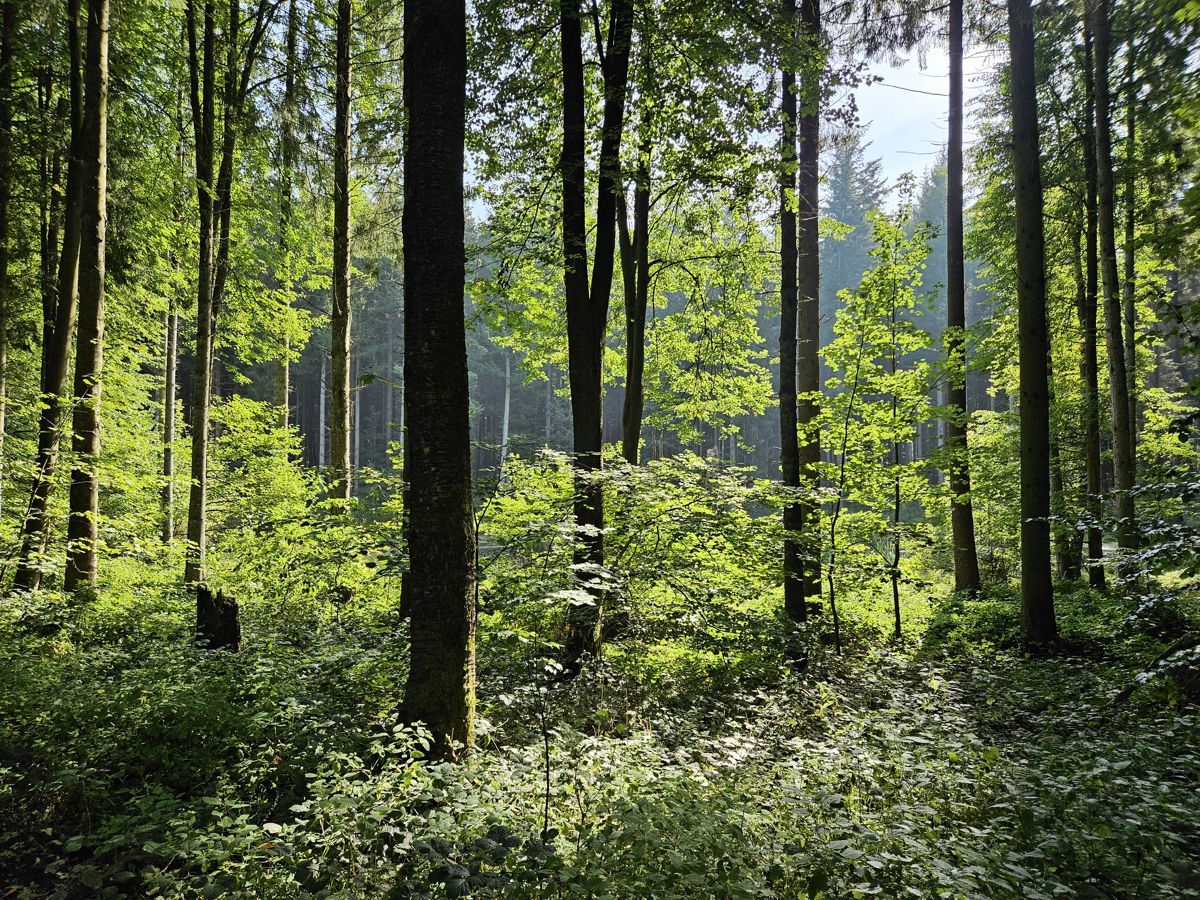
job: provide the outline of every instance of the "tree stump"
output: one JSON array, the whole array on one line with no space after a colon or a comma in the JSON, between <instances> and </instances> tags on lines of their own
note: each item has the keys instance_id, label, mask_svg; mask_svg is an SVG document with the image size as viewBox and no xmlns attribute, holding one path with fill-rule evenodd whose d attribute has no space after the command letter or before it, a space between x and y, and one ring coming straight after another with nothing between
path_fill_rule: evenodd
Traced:
<instances>
[{"instance_id":1,"label":"tree stump","mask_svg":"<svg viewBox=\"0 0 1200 900\"><path fill-rule=\"evenodd\" d=\"M198 647L209 650L225 650L236 653L240 649L241 633L238 603L234 598L226 596L220 591L214 592L206 585L198 585L197 590L197 624L195 640Z\"/></svg>"}]
</instances>

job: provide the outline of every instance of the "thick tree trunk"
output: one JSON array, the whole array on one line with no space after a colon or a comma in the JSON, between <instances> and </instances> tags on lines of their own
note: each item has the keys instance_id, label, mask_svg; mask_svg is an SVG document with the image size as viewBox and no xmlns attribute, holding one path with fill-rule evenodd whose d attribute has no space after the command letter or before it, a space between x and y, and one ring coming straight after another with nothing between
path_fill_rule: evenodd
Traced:
<instances>
[{"instance_id":1,"label":"thick tree trunk","mask_svg":"<svg viewBox=\"0 0 1200 900\"><path fill-rule=\"evenodd\" d=\"M981 587L972 507L968 439L969 413L967 407L966 380L965 289L963 225L963 0L950 0L950 23L949 131L947 156L947 353L950 361L948 443L952 538L954 546L955 588L975 595Z\"/></svg>"},{"instance_id":2,"label":"thick tree trunk","mask_svg":"<svg viewBox=\"0 0 1200 900\"><path fill-rule=\"evenodd\" d=\"M411 721L422 721L434 735L436 752L447 757L472 744L475 700L475 539L471 493L469 404L464 312L464 161L466 58L466 10L464 0L407 0L404 11L404 86L408 125L404 164L403 236L405 295L405 401L411 432L405 444L408 517L406 527L411 567L404 584L404 605L410 617L410 671L404 697L404 715Z\"/></svg>"},{"instance_id":3,"label":"thick tree trunk","mask_svg":"<svg viewBox=\"0 0 1200 900\"><path fill-rule=\"evenodd\" d=\"M780 192L780 236L781 244L779 362L780 457L782 484L786 490L798 492L800 484L797 389L797 313L798 299L797 276L797 107L796 76L785 63L782 79L782 126ZM801 531L804 523L804 506L790 497L783 509L784 544L783 558L784 610L791 621L800 622L806 620L804 573ZM796 0L783 0L783 14L787 23L796 22Z\"/></svg>"},{"instance_id":4,"label":"thick tree trunk","mask_svg":"<svg viewBox=\"0 0 1200 900\"><path fill-rule=\"evenodd\" d=\"M350 260L351 232L349 182L350 158L351 78L351 40L353 24L352 0L338 0L337 14L335 98L333 294L331 320L331 357L332 379L331 402L331 499L349 502L352 490L350 432L351 424L351 396L350 349L351 345Z\"/></svg>"},{"instance_id":5,"label":"thick tree trunk","mask_svg":"<svg viewBox=\"0 0 1200 900\"><path fill-rule=\"evenodd\" d=\"M804 537L802 582L806 599L815 601L818 609L821 591L819 526L820 506L814 498L819 488L820 436L817 423L820 411L820 339L819 194L820 114L824 76L820 0L801 0L800 9L803 42L808 51L800 76L800 102L797 222L798 240L797 317L797 385L799 440L799 477L803 490L811 496L801 503L800 519Z\"/></svg>"},{"instance_id":6,"label":"thick tree trunk","mask_svg":"<svg viewBox=\"0 0 1200 900\"><path fill-rule=\"evenodd\" d=\"M593 595L592 603L571 605L566 640L568 667L574 670L584 654L595 654L599 649L603 596L593 587L604 561L604 492L598 478L602 467L603 355L615 254L617 197L620 169L620 152L628 77L633 10L630 0L612 0L604 69L604 99L596 207L595 255L589 284L587 248L585 149L586 109L579 0L560 0L561 57L563 65L563 149L562 153L564 272L568 333L568 364L572 406L575 477L574 514L577 532L574 557L576 574Z\"/></svg>"},{"instance_id":7,"label":"thick tree trunk","mask_svg":"<svg viewBox=\"0 0 1200 900\"><path fill-rule=\"evenodd\" d=\"M47 294L43 301L44 327L41 378L42 409L39 414L37 457L31 495L22 527L21 550L14 576L13 589L28 591L37 589L41 582L49 534L48 509L60 448L64 409L68 405L65 393L77 312L80 239L80 206L82 197L81 146L83 117L82 48L80 29L81 0L68 0L66 25L69 67L69 126L70 134L61 245L56 278L50 273L55 247L53 198L49 205L44 261L44 281Z\"/></svg>"},{"instance_id":8,"label":"thick tree trunk","mask_svg":"<svg viewBox=\"0 0 1200 900\"><path fill-rule=\"evenodd\" d=\"M9 233L11 181L13 101L12 94L13 41L15 36L16 12L14 0L5 0L0 6L0 512L2 505L5 476L4 439L6 430L7 382L8 366Z\"/></svg>"},{"instance_id":9,"label":"thick tree trunk","mask_svg":"<svg viewBox=\"0 0 1200 900\"><path fill-rule=\"evenodd\" d=\"M104 331L107 156L108 47L109 0L87 0L87 50L85 66L85 103L82 133L82 180L79 271L79 308L74 385L73 436L73 459L69 500L68 551L64 590L94 589L97 581L100 423Z\"/></svg>"},{"instance_id":10,"label":"thick tree trunk","mask_svg":"<svg viewBox=\"0 0 1200 900\"><path fill-rule=\"evenodd\" d=\"M1080 369L1084 395L1083 422L1087 499L1086 504L1089 520L1087 534L1089 583L1092 588L1105 589L1105 572L1103 564L1103 473L1101 463L1097 336L1098 299L1097 210L1097 183L1095 133L1094 82L1091 28L1085 24L1085 64L1084 68L1085 102L1084 156L1085 162L1085 227L1086 243L1085 258L1078 267L1077 314L1081 332Z\"/></svg>"},{"instance_id":11,"label":"thick tree trunk","mask_svg":"<svg viewBox=\"0 0 1200 900\"><path fill-rule=\"evenodd\" d=\"M1012 136L1015 203L1020 383L1021 554L1022 629L1026 639L1036 644L1054 641L1057 637L1052 581L1050 542L1050 470L1049 397L1047 362L1049 352L1044 261L1043 202L1037 112L1033 18L1030 0L1008 0L1013 132Z\"/></svg>"},{"instance_id":12,"label":"thick tree trunk","mask_svg":"<svg viewBox=\"0 0 1200 900\"><path fill-rule=\"evenodd\" d=\"M1133 444L1125 350L1122 332L1122 308L1116 256L1114 222L1114 179L1111 146L1111 105L1109 85L1111 38L1108 0L1095 0L1093 7L1093 31L1095 43L1095 91L1099 250L1103 290L1113 428L1113 451L1116 486L1118 544L1123 550L1135 549L1138 543L1134 495L1134 463L1132 453Z\"/></svg>"}]
</instances>

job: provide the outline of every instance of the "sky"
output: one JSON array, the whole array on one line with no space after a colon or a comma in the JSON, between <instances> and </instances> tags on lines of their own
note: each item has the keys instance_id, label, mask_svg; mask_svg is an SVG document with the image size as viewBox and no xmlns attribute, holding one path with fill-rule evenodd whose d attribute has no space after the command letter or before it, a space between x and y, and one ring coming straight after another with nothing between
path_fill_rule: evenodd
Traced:
<instances>
[{"instance_id":1,"label":"sky","mask_svg":"<svg viewBox=\"0 0 1200 900\"><path fill-rule=\"evenodd\" d=\"M860 122L866 127L866 136L870 144L866 157L881 159L883 173L891 186L901 174L911 171L919 175L934 164L947 138L949 61L944 47L935 47L926 52L923 67L915 53L896 68L882 63L872 67L871 73L882 78L881 82L858 88L855 93ZM996 66L995 51L979 47L964 60L964 91L966 106L964 141L968 148L977 136L973 114L973 99L983 93L984 77Z\"/></svg>"}]
</instances>

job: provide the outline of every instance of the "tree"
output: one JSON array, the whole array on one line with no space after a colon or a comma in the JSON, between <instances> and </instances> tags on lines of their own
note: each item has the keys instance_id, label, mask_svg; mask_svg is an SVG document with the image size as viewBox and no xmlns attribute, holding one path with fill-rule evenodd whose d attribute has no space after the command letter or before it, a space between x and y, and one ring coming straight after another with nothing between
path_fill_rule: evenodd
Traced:
<instances>
[{"instance_id":1,"label":"tree","mask_svg":"<svg viewBox=\"0 0 1200 900\"><path fill-rule=\"evenodd\" d=\"M1042 181L1038 131L1033 14L1029 0L1008 0L1012 129L1012 161L1015 208L1020 384L1021 564L1022 629L1026 639L1034 643L1052 642L1057 638L1052 581L1050 543L1050 461L1048 355Z\"/></svg>"},{"instance_id":2,"label":"tree","mask_svg":"<svg viewBox=\"0 0 1200 900\"><path fill-rule=\"evenodd\" d=\"M82 194L80 215L79 302L75 367L70 514L68 522L68 553L64 587L68 591L95 587L97 576L99 497L100 407L103 368L107 178L107 127L109 0L87 0L87 51L85 65L85 99L81 147Z\"/></svg>"},{"instance_id":3,"label":"tree","mask_svg":"<svg viewBox=\"0 0 1200 900\"><path fill-rule=\"evenodd\" d=\"M48 511L59 454L66 385L77 311L80 243L80 206L82 201L83 53L80 31L80 0L68 0L66 22L69 103L63 108L69 132L67 176L64 191L62 236L56 276L54 272L55 238L54 197L58 190L57 178L52 176L51 197L44 214L47 222L42 241L44 262L42 363L40 373L40 408L38 422L38 443L31 495L22 524L21 548L12 585L16 590L33 591L40 586L49 533ZM52 79L48 79L45 90L48 105Z\"/></svg>"},{"instance_id":4,"label":"tree","mask_svg":"<svg viewBox=\"0 0 1200 900\"><path fill-rule=\"evenodd\" d=\"M352 494L350 421L351 417L351 368L350 364L352 319L350 289L351 267L350 245L351 239L350 205L351 47L353 20L352 0L338 0L336 33L334 184L333 285L331 324L331 461L332 474L331 497L347 503Z\"/></svg>"},{"instance_id":5,"label":"tree","mask_svg":"<svg viewBox=\"0 0 1200 900\"><path fill-rule=\"evenodd\" d=\"M1136 549L1138 543L1134 489L1133 442L1127 367L1123 333L1123 318L1115 242L1115 199L1113 159L1111 145L1111 108L1109 71L1111 52L1111 26L1108 0L1092 0L1092 31L1094 38L1095 72L1095 136L1097 175L1099 257L1104 306L1113 432L1113 455L1116 484L1117 534L1119 548L1126 550Z\"/></svg>"},{"instance_id":6,"label":"tree","mask_svg":"<svg viewBox=\"0 0 1200 900\"><path fill-rule=\"evenodd\" d=\"M969 417L966 394L966 324L963 219L963 157L962 140L963 118L963 17L962 0L950 0L949 45L950 68L947 167L947 326L946 347L950 372L948 437L951 517L956 589L976 594L981 586L976 545L974 519L970 496L970 473L967 428Z\"/></svg>"},{"instance_id":7,"label":"tree","mask_svg":"<svg viewBox=\"0 0 1200 900\"><path fill-rule=\"evenodd\" d=\"M466 9L464 0L407 0L404 11L404 92L408 126L404 162L404 202L403 223L405 309L404 405L409 434L405 444L405 468L408 485L406 530L410 567L404 583L404 605L410 619L410 670L403 703L407 719L426 723L442 755L454 755L454 743L470 747L474 729L475 537L471 495L469 406L464 313L464 169L466 66Z\"/></svg>"},{"instance_id":8,"label":"tree","mask_svg":"<svg viewBox=\"0 0 1200 900\"><path fill-rule=\"evenodd\" d=\"M797 302L797 376L798 425L804 434L799 446L800 483L807 494L801 501L800 524L806 535L802 582L806 598L820 599L821 581L818 531L820 508L815 498L819 487L820 433L816 423L819 417L821 396L820 361L820 271L819 239L820 129L825 69L820 0L800 0L801 43L805 53L800 74L799 98L800 104L797 210L798 253Z\"/></svg>"},{"instance_id":9,"label":"tree","mask_svg":"<svg viewBox=\"0 0 1200 900\"><path fill-rule=\"evenodd\" d=\"M574 566L583 583L592 589L592 602L573 604L566 643L569 661L599 649L602 594L597 581L604 563L604 492L598 477L602 468L603 359L614 265L615 237L621 147L634 9L630 0L612 0L602 68L604 91L597 188L593 266L589 280L586 205L586 98L580 0L561 0L559 21L561 56L563 70L562 231L569 356L568 361L576 474L574 511L577 534Z\"/></svg>"},{"instance_id":10,"label":"tree","mask_svg":"<svg viewBox=\"0 0 1200 900\"><path fill-rule=\"evenodd\" d=\"M797 375L798 320L797 167L797 101L795 72L785 66L782 76L782 126L780 192L780 241L781 263L780 296L781 320L779 336L779 399L782 481L785 489L798 493L800 488L800 460L798 426ZM804 522L804 506L793 496L786 501L783 512L784 537L783 558L784 609L793 621L804 621L806 617L804 569L800 535ZM796 20L796 0L784 0L784 16L789 23Z\"/></svg>"},{"instance_id":11,"label":"tree","mask_svg":"<svg viewBox=\"0 0 1200 900\"><path fill-rule=\"evenodd\" d=\"M195 363L191 428L192 435L185 585L194 586L204 581L207 528L208 453L216 327L228 275L232 194L238 133L260 45L275 9L268 0L260 0L250 21L251 32L243 47L239 34L243 23L240 0L230 0L225 38L226 58L222 92L222 124L218 148L216 124L216 75L219 46L216 21L216 0L204 0L202 23L197 20L197 0L188 0L185 7L189 71L189 95L192 117L199 220ZM198 606L198 627L202 617Z\"/></svg>"}]
</instances>

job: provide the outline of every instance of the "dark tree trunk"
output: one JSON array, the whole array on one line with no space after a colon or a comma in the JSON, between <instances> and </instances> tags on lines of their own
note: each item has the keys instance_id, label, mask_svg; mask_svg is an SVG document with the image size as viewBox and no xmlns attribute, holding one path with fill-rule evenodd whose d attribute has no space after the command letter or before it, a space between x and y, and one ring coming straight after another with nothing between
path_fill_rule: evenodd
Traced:
<instances>
[{"instance_id":1,"label":"dark tree trunk","mask_svg":"<svg viewBox=\"0 0 1200 900\"><path fill-rule=\"evenodd\" d=\"M50 273L54 253L53 200L50 205L45 252L45 284L51 295L43 299L44 327L41 381L42 408L39 414L37 457L31 494L22 526L21 550L14 577L14 589L29 591L37 589L41 582L49 533L48 507L60 448L64 409L67 405L65 394L77 308L80 241L80 206L82 197L81 148L83 118L82 45L80 30L80 0L68 0L66 25L69 67L68 79L70 100L68 125L70 133L61 245L56 279Z\"/></svg>"},{"instance_id":2,"label":"dark tree trunk","mask_svg":"<svg viewBox=\"0 0 1200 900\"><path fill-rule=\"evenodd\" d=\"M80 218L79 299L74 386L73 435L73 460L69 498L68 551L64 590L95 589L98 564L98 525L100 420L104 336L107 138L109 0L87 0L87 50L85 66L85 101L81 148L82 189Z\"/></svg>"},{"instance_id":3,"label":"dark tree trunk","mask_svg":"<svg viewBox=\"0 0 1200 900\"><path fill-rule=\"evenodd\" d=\"M947 155L947 353L950 365L948 437L951 518L956 590L976 594L981 586L972 506L968 440L969 413L967 407L966 384L965 287L963 230L963 0L950 0L950 66L949 131Z\"/></svg>"},{"instance_id":4,"label":"dark tree trunk","mask_svg":"<svg viewBox=\"0 0 1200 900\"><path fill-rule=\"evenodd\" d=\"M2 502L5 477L4 454L4 438L6 430L8 351L9 248L13 104L12 91L13 41L15 36L16 12L14 0L7 0L0 5L0 502Z\"/></svg>"},{"instance_id":5,"label":"dark tree trunk","mask_svg":"<svg viewBox=\"0 0 1200 900\"><path fill-rule=\"evenodd\" d=\"M795 73L785 61L782 76L782 125L780 191L780 236L781 244L779 362L780 457L782 481L785 490L798 493L800 482L797 389L797 313L798 299L797 276L797 98ZM792 621L801 622L806 619L803 555L801 533L804 521L804 506L790 497L783 507L784 546L783 558L784 610ZM783 0L783 15L790 28L796 20L796 0Z\"/></svg>"},{"instance_id":6,"label":"dark tree trunk","mask_svg":"<svg viewBox=\"0 0 1200 900\"><path fill-rule=\"evenodd\" d=\"M1134 479L1133 445L1125 351L1122 329L1122 308L1116 256L1114 222L1114 179L1111 146L1111 105L1109 85L1111 38L1108 0L1096 0L1093 7L1093 30L1095 45L1095 92L1099 251L1103 290L1113 427L1113 453L1116 482L1117 528L1118 545L1123 549L1135 549L1138 543L1135 505L1133 493Z\"/></svg>"},{"instance_id":7,"label":"dark tree trunk","mask_svg":"<svg viewBox=\"0 0 1200 900\"><path fill-rule=\"evenodd\" d=\"M408 0L404 9L404 87L408 124L404 166L403 246L404 250L405 318L404 402L410 430L405 445L408 517L406 524L410 566L404 585L404 606L410 618L410 672L405 690L404 713L408 720L424 722L433 734L439 754L446 756L472 744L475 697L474 631L475 541L471 491L469 403L464 311L464 167L466 57L466 10L464 0Z\"/></svg>"},{"instance_id":8,"label":"dark tree trunk","mask_svg":"<svg viewBox=\"0 0 1200 900\"><path fill-rule=\"evenodd\" d=\"M823 40L820 0L801 0L800 11L803 43L807 51L800 76L800 98L798 189L797 206L798 224L797 333L796 337L798 425L802 435L799 441L799 479L807 498L801 503L800 522L804 537L802 582L806 599L814 600L818 610L821 590L819 526L820 506L814 499L819 488L820 436L817 423L820 411L820 358L819 180L820 114L823 85Z\"/></svg>"},{"instance_id":9,"label":"dark tree trunk","mask_svg":"<svg viewBox=\"0 0 1200 900\"><path fill-rule=\"evenodd\" d=\"M331 321L331 477L330 498L346 502L350 500L352 488L350 427L351 423L351 377L350 358L351 336L350 273L350 246L351 236L349 182L350 154L352 0L338 0L336 50L335 101L333 291Z\"/></svg>"},{"instance_id":10,"label":"dark tree trunk","mask_svg":"<svg viewBox=\"0 0 1200 900\"><path fill-rule=\"evenodd\" d=\"M1030 0L1008 0L1013 131L1012 136L1015 204L1020 384L1021 558L1022 629L1026 639L1034 643L1053 642L1057 637L1052 581L1050 542L1050 441L1049 428L1048 343L1044 260L1043 203L1037 113L1033 17Z\"/></svg>"},{"instance_id":11,"label":"dark tree trunk","mask_svg":"<svg viewBox=\"0 0 1200 900\"><path fill-rule=\"evenodd\" d=\"M296 136L297 102L297 39L299 28L298 0L289 0L285 42L285 59L284 92L281 127L280 188L280 251L282 264L278 279L286 309L290 308L293 285L293 258L292 235L294 214L292 197L298 153ZM290 421L291 371L291 349L289 340L285 334L281 356L277 363L275 387L275 401L279 409L279 425L286 428Z\"/></svg>"},{"instance_id":12,"label":"dark tree trunk","mask_svg":"<svg viewBox=\"0 0 1200 900\"><path fill-rule=\"evenodd\" d=\"M236 600L220 591L213 592L207 585L197 585L197 616L196 643L202 649L236 652L240 649L241 635L239 608Z\"/></svg>"},{"instance_id":13,"label":"dark tree trunk","mask_svg":"<svg viewBox=\"0 0 1200 900\"><path fill-rule=\"evenodd\" d=\"M1091 28L1085 24L1085 64L1084 69L1085 103L1084 152L1085 170L1085 224L1086 246L1084 259L1079 267L1081 284L1077 290L1077 312L1081 333L1080 369L1084 395L1083 418L1088 524L1087 532L1089 585L1104 590L1106 578L1103 563L1103 473L1101 463L1097 336L1098 296L1097 213L1097 182L1095 137L1094 76Z\"/></svg>"},{"instance_id":14,"label":"dark tree trunk","mask_svg":"<svg viewBox=\"0 0 1200 900\"><path fill-rule=\"evenodd\" d=\"M1126 64L1126 156L1124 170L1125 219L1123 255L1124 259L1123 306L1124 341L1129 415L1131 479L1136 480L1138 435L1137 405L1138 399L1138 385L1136 355L1136 228L1137 120L1136 45L1131 35L1128 45Z\"/></svg>"},{"instance_id":15,"label":"dark tree trunk","mask_svg":"<svg viewBox=\"0 0 1200 900\"><path fill-rule=\"evenodd\" d=\"M573 604L569 611L565 653L572 669L585 654L595 654L599 648L603 595L594 585L604 562L604 494L598 478L602 467L603 409L602 363L614 262L617 198L620 180L620 152L628 76L633 10L630 0L612 0L604 69L604 99L596 208L595 256L589 284L585 190L586 103L579 0L560 0L561 57L563 65L563 149L562 153L564 273L568 334L568 363L571 397L575 476L574 518L578 532L574 554L576 574L593 595L591 604Z\"/></svg>"}]
</instances>

